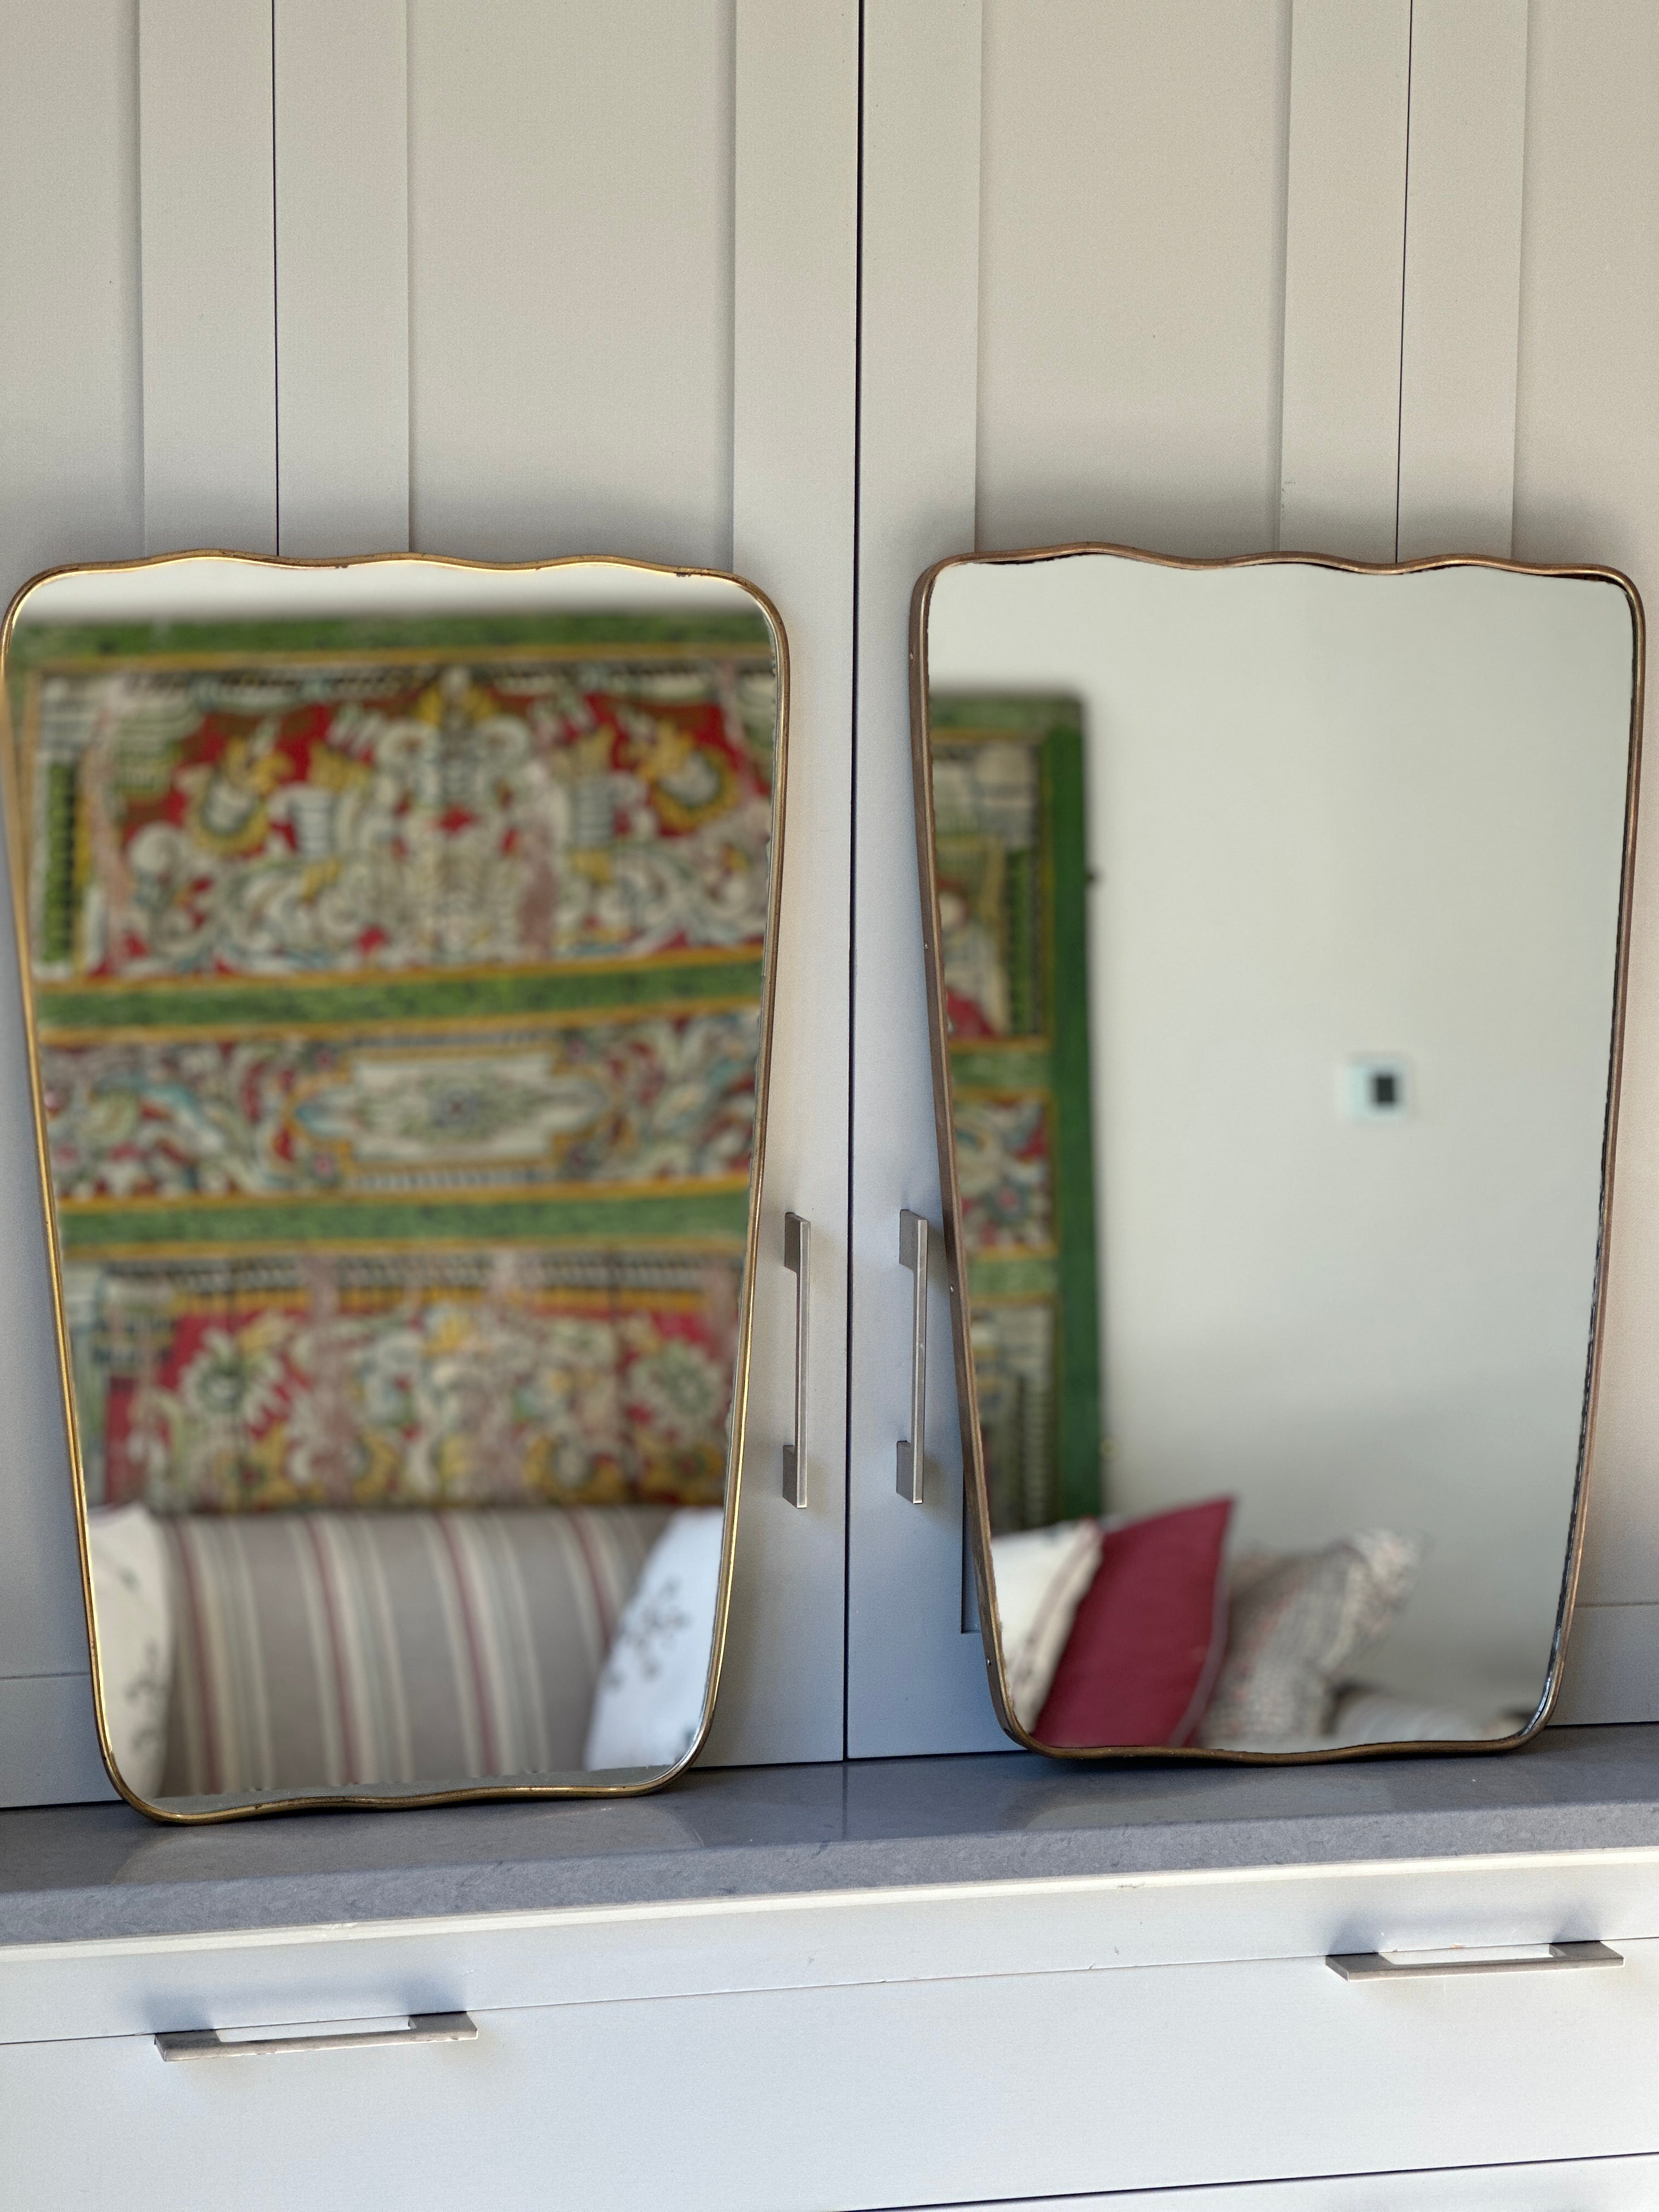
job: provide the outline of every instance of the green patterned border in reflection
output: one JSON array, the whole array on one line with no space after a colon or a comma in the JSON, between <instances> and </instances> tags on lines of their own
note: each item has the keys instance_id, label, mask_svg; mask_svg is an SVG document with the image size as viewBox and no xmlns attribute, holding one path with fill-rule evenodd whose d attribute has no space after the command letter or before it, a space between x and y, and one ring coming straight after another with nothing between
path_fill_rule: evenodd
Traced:
<instances>
[{"instance_id":1,"label":"green patterned border in reflection","mask_svg":"<svg viewBox=\"0 0 1659 2212\"><path fill-rule=\"evenodd\" d=\"M1088 984L1086 822L1081 709L1073 697L933 694L928 706L935 757L955 747L994 742L1031 747L1037 756L1038 819L1035 853L1008 855L1010 889L1003 944L1009 1026L1004 1037L964 1037L951 1046L953 1097L1040 1101L1048 1125L1052 1241L1040 1249L968 1240L970 1308L983 1327L1002 1308L1043 1306L1051 1310L1054 1407L1051 1466L1045 1483L1033 1484L1028 1469L1018 1486L1033 1507L1046 1491L1046 1504L1032 1517L1066 1518L1101 1512L1105 1504ZM1027 884L1018 872L1033 857L1036 878Z\"/></svg>"}]
</instances>

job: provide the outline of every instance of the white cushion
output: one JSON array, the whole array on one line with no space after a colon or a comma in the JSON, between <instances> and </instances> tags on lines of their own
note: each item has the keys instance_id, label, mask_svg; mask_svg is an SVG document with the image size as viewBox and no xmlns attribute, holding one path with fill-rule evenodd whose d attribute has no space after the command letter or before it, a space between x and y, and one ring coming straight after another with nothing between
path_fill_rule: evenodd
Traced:
<instances>
[{"instance_id":1,"label":"white cushion","mask_svg":"<svg viewBox=\"0 0 1659 2212\"><path fill-rule=\"evenodd\" d=\"M168 1710L173 1668L173 1633L169 1567L161 1530L145 1506L134 1504L115 1509L95 1509L88 1513L88 1535L100 1684L112 1755L122 1781L139 1797L151 1801L159 1794L167 1750Z\"/></svg>"},{"instance_id":2,"label":"white cushion","mask_svg":"<svg viewBox=\"0 0 1659 2212\"><path fill-rule=\"evenodd\" d=\"M1103 1543L1102 1523L1089 1519L994 1537L992 1546L993 1577L1006 1675L1015 1716L1028 1731L1032 1729L1045 1702L1078 1609L1098 1569Z\"/></svg>"},{"instance_id":3,"label":"white cushion","mask_svg":"<svg viewBox=\"0 0 1659 2212\"><path fill-rule=\"evenodd\" d=\"M1431 1705L1384 1689L1355 1688L1340 1698L1329 1741L1334 1745L1427 1741L1492 1740L1517 1733L1531 1715L1502 1714L1481 1717Z\"/></svg>"},{"instance_id":4,"label":"white cushion","mask_svg":"<svg viewBox=\"0 0 1659 2212\"><path fill-rule=\"evenodd\" d=\"M583 1763L587 1769L658 1768L676 1764L690 1747L702 1717L714 1631L724 1514L716 1509L685 1509L675 1513L646 1561L641 1577L622 1613L597 1686Z\"/></svg>"},{"instance_id":5,"label":"white cushion","mask_svg":"<svg viewBox=\"0 0 1659 2212\"><path fill-rule=\"evenodd\" d=\"M1232 1571L1227 1654L1216 1690L1196 1739L1202 1746L1226 1749L1302 1749L1316 1745L1330 1735L1338 1692L1355 1656L1385 1633L1409 1597L1425 1547L1420 1536L1372 1528L1357 1532L1313 1553L1248 1553Z\"/></svg>"}]
</instances>

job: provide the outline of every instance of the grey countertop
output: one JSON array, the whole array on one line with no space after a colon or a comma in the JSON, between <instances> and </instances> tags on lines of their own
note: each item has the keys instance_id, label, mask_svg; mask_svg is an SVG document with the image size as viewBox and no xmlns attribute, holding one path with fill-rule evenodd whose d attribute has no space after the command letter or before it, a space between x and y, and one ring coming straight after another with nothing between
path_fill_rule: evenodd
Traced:
<instances>
[{"instance_id":1,"label":"grey countertop","mask_svg":"<svg viewBox=\"0 0 1659 2212\"><path fill-rule=\"evenodd\" d=\"M655 1796L626 1800L502 1803L406 1812L305 1814L191 1828L161 1827L119 1804L0 1812L0 1943L25 1943L878 1887L1594 1848L1659 1846L1659 1725L1552 1729L1522 1752L1489 1757L1383 1760L1297 1768L1066 1765L1022 1753L696 1772Z\"/></svg>"}]
</instances>

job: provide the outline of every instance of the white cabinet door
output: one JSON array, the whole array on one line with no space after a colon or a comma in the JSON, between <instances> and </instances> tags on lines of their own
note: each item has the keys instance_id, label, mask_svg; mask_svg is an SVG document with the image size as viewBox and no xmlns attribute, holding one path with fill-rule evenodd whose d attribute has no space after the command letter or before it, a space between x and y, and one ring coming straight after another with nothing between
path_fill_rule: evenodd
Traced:
<instances>
[{"instance_id":1,"label":"white cabinet door","mask_svg":"<svg viewBox=\"0 0 1659 2212\"><path fill-rule=\"evenodd\" d=\"M926 1464L920 1507L899 1494L896 1444L908 1437L913 1275L900 1263L900 1211L941 1222L921 948L908 727L907 643L909 592L930 562L973 543L975 307L978 246L981 32L979 0L879 0L866 15L857 752L852 1382L850 1395L848 1748L854 1758L1006 1747L989 1704L980 1634L964 1611L962 1468L942 1249L937 1238L929 1303Z\"/></svg>"},{"instance_id":2,"label":"white cabinet door","mask_svg":"<svg viewBox=\"0 0 1659 2212\"><path fill-rule=\"evenodd\" d=\"M898 1209L939 1214L911 825L905 679L906 608L919 571L950 552L1097 540L1205 558L1285 546L1381 561L1468 551L1618 563L1651 596L1658 476L1651 437L1654 289L1646 245L1659 204L1659 155L1644 120L1659 87L1659 19L1638 0L1577 9L1568 0L867 0L865 47L848 1704L849 1748L868 1753L974 1748L993 1728L977 1655L959 1629L959 1483L943 1304L935 1300L930 1388L939 1463L921 1511L895 1504L892 1449L906 1423L908 1279L897 1263ZM1621 1176L1612 1227L1606 1358L1583 1584L1559 1718L1582 1723L1659 1716L1659 1516L1649 1474L1659 1405L1645 1346L1654 1295L1659 1183L1635 1169ZM1659 1080L1644 965L1659 956L1652 866L1638 874L1624 1097L1638 1125Z\"/></svg>"},{"instance_id":3,"label":"white cabinet door","mask_svg":"<svg viewBox=\"0 0 1659 2212\"><path fill-rule=\"evenodd\" d=\"M921 1513L895 1498L894 1443L906 1419L908 1278L898 1265L897 1211L906 1206L939 1219L914 846L906 661L909 592L923 568L944 556L982 548L1100 538L1197 555L1256 550L1273 542L1277 512L1286 72L1285 9L1272 0L1221 9L1149 0L873 0L866 12L861 374L853 1356L848 1685L849 1748L855 1755L968 1750L1005 1741L991 1712L978 1634L963 1634L960 1468L945 1304L933 1300L929 1436L939 1458Z\"/></svg>"},{"instance_id":4,"label":"white cabinet door","mask_svg":"<svg viewBox=\"0 0 1659 2212\"><path fill-rule=\"evenodd\" d=\"M834 1759L842 1753L858 7L847 0L799 12L738 0L646 0L602 9L550 0L369 0L347 12L302 0L149 0L137 12L104 5L50 15L5 0L6 378L0 380L0 472L7 594L40 566L200 544L312 556L400 548L514 561L599 550L743 571L776 600L790 637L793 683L779 1019L736 1598L712 1760ZM25 1803L109 1795L95 1751L9 921L0 946L0 1266L10 1296L3 1352L13 1415L0 1459L0 1504L10 1539L0 1571L0 1799ZM794 1279L782 1264L785 1212L812 1223L806 1510L784 1502L780 1453L794 1431Z\"/></svg>"},{"instance_id":5,"label":"white cabinet door","mask_svg":"<svg viewBox=\"0 0 1659 2212\"><path fill-rule=\"evenodd\" d=\"M409 11L409 485L411 542L418 550L517 560L599 550L739 570L776 601L790 640L792 703L775 1083L770 1106L750 1423L726 1669L709 1762L835 1759L842 1754L848 965L853 392L856 195L856 9L844 0L804 13L709 0L593 9L574 0L509 0L483 11L447 0L412 0ZM785 1212L812 1224L806 1510L784 1500L781 1452L793 1433L794 1279L783 1266Z\"/></svg>"},{"instance_id":6,"label":"white cabinet door","mask_svg":"<svg viewBox=\"0 0 1659 2212\"><path fill-rule=\"evenodd\" d=\"M8 0L0 9L0 199L8 212L0 235L0 601L40 569L64 562L126 558L143 550L135 19L131 0L94 0L70 14ZM9 888L0 894L0 1273L6 1313L0 1335L0 1394L9 1409L0 1449L0 1805L112 1796L97 1752L79 1588L64 1425L58 1389L47 1264Z\"/></svg>"}]
</instances>

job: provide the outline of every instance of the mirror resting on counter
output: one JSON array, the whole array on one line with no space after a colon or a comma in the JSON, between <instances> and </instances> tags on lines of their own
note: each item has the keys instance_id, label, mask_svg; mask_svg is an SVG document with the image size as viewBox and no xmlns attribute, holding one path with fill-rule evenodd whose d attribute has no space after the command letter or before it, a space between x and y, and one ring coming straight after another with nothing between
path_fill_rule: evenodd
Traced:
<instances>
[{"instance_id":1,"label":"mirror resting on counter","mask_svg":"<svg viewBox=\"0 0 1659 2212\"><path fill-rule=\"evenodd\" d=\"M1097 547L945 562L917 586L912 654L918 828L939 1127L971 1538L993 1696L1011 1734L1060 1754L1336 1756L1385 1745L1516 1742L1542 1723L1557 1687L1582 1535L1616 1099L1642 653L1640 602L1618 574L1459 561L1370 571L1297 556L1203 565Z\"/></svg>"},{"instance_id":2,"label":"mirror resting on counter","mask_svg":"<svg viewBox=\"0 0 1659 2212\"><path fill-rule=\"evenodd\" d=\"M594 560L509 570L407 556L320 568L204 554L47 575L19 595L5 636L9 833L105 1757L125 1794L165 1818L215 1818L281 1805L648 1788L687 1761L707 1731L725 1632L744 1416L766 1089L787 690L785 641L770 605L735 578Z\"/></svg>"}]
</instances>

